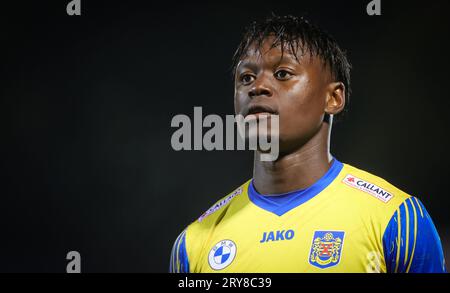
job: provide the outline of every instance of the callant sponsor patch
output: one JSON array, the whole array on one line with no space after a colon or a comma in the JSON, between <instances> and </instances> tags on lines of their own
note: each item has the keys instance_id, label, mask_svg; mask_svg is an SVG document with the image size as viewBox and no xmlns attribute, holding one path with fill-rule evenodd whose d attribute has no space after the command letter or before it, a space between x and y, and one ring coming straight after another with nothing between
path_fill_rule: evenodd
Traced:
<instances>
[{"instance_id":1,"label":"callant sponsor patch","mask_svg":"<svg viewBox=\"0 0 450 293\"><path fill-rule=\"evenodd\" d=\"M198 218L198 222L200 222L205 218L211 214L215 212L224 206L236 196L242 193L242 187L239 187L239 188L229 195L215 204L203 214Z\"/></svg>"},{"instance_id":2,"label":"callant sponsor patch","mask_svg":"<svg viewBox=\"0 0 450 293\"><path fill-rule=\"evenodd\" d=\"M350 174L349 174L341 181L344 183L349 186L353 187L371 195L382 201L386 203L394 197L394 195L388 191L374 184L369 182Z\"/></svg>"}]
</instances>

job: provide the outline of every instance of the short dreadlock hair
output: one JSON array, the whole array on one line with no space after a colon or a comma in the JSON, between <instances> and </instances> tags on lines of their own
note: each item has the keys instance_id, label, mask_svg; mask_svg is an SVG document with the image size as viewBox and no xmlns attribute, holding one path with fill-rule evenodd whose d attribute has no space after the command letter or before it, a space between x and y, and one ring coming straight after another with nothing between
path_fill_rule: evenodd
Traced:
<instances>
[{"instance_id":1,"label":"short dreadlock hair","mask_svg":"<svg viewBox=\"0 0 450 293\"><path fill-rule=\"evenodd\" d=\"M351 92L350 81L350 74L351 66L347 59L346 54L339 46L334 38L321 29L302 17L296 17L291 15L283 16L274 15L261 22L253 22L247 27L243 37L232 59L232 68L234 76L239 61L243 59L252 45L255 45L255 51L261 49L264 41L273 36L274 40L270 48L280 47L283 55L285 49L289 50L299 62L297 53L300 51L302 55L308 51L311 57L315 56L320 58L329 69L334 80L343 83L345 87L345 94L346 104L348 104Z\"/></svg>"}]
</instances>

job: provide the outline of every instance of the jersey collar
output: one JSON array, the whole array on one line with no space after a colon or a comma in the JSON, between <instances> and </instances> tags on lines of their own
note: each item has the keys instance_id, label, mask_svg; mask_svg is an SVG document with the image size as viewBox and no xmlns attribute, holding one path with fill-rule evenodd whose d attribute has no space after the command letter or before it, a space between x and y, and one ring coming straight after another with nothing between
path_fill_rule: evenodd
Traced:
<instances>
[{"instance_id":1,"label":"jersey collar","mask_svg":"<svg viewBox=\"0 0 450 293\"><path fill-rule=\"evenodd\" d=\"M265 195L259 194L253 186L253 178L248 186L248 192L249 198L254 204L263 209L279 216L281 216L287 212L299 206L314 197L327 187L338 176L344 165L338 160L334 159L332 164L328 171L317 181L314 184L307 188L286 193L281 194Z\"/></svg>"}]
</instances>

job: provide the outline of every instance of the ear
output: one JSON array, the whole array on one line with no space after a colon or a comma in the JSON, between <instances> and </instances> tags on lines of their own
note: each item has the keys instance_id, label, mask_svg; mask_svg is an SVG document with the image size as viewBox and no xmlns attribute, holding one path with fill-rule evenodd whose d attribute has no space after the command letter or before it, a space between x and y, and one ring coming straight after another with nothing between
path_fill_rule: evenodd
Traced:
<instances>
[{"instance_id":1,"label":"ear","mask_svg":"<svg viewBox=\"0 0 450 293\"><path fill-rule=\"evenodd\" d=\"M331 82L328 86L327 90L327 94L325 107L324 111L328 114L334 115L339 113L344 109L345 105L345 85L341 82Z\"/></svg>"}]
</instances>

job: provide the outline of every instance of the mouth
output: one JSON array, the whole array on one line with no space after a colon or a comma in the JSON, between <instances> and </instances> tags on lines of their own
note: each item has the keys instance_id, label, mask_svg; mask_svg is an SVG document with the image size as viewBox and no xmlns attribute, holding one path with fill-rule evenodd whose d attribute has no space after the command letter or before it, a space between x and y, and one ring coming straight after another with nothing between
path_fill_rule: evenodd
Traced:
<instances>
[{"instance_id":1,"label":"mouth","mask_svg":"<svg viewBox=\"0 0 450 293\"><path fill-rule=\"evenodd\" d=\"M250 105L244 116L245 117L249 116L250 115L258 116L263 115L276 115L278 114L276 110L272 107L268 105L259 104L257 105Z\"/></svg>"}]
</instances>

